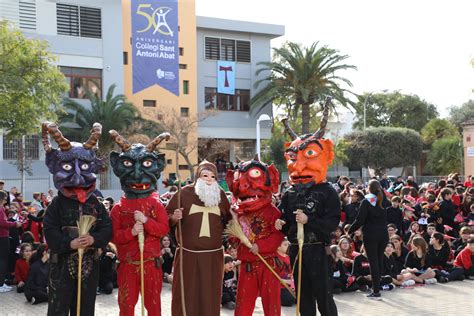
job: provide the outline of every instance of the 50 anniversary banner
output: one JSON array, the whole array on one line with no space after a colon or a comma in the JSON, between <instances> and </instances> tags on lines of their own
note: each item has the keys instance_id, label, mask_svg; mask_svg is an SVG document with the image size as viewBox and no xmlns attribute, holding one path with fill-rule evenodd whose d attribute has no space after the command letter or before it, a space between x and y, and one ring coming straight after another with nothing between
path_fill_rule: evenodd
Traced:
<instances>
[{"instance_id":1,"label":"50 anniversary banner","mask_svg":"<svg viewBox=\"0 0 474 316\"><path fill-rule=\"evenodd\" d=\"M136 93L155 84L160 86L176 95L179 95L179 66L178 29L178 5L177 0L132 0L131 16L132 32L132 58L133 64L132 68L133 78L132 91Z\"/></svg>"}]
</instances>

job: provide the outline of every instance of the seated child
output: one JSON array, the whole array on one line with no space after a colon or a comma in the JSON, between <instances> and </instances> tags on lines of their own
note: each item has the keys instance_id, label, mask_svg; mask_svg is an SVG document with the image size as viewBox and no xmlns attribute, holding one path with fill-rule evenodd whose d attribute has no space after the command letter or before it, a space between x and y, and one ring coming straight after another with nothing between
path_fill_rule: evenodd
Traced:
<instances>
[{"instance_id":1,"label":"seated child","mask_svg":"<svg viewBox=\"0 0 474 316\"><path fill-rule=\"evenodd\" d=\"M448 277L449 281L459 280L461 281L467 278L473 281L474 277L474 268L473 264L474 250L474 237L471 237L468 241L466 246L458 255L455 259L454 263L454 267Z\"/></svg>"},{"instance_id":2,"label":"seated child","mask_svg":"<svg viewBox=\"0 0 474 316\"><path fill-rule=\"evenodd\" d=\"M48 287L49 267L48 263L49 255L45 244L41 244L32 256L30 260L30 267L27 281L25 287L25 291L24 291L27 301L33 304L37 304L48 301L48 292L47 285Z\"/></svg>"},{"instance_id":3,"label":"seated child","mask_svg":"<svg viewBox=\"0 0 474 316\"><path fill-rule=\"evenodd\" d=\"M233 260L234 260L231 255L225 254L224 257L224 269L223 286L222 297L221 302L224 307L231 310L234 310L236 305L235 303L236 299L236 283Z\"/></svg>"},{"instance_id":4,"label":"seated child","mask_svg":"<svg viewBox=\"0 0 474 316\"><path fill-rule=\"evenodd\" d=\"M280 277L290 286L290 288L294 289L294 281L292 275L292 269L290 261L290 257L286 254L289 246L289 243L287 239L284 239L279 247L278 246L277 253L278 257L276 258L281 262L277 263L282 265L279 272ZM280 290L281 294L281 306L292 306L296 303L295 299L291 293L282 285Z\"/></svg>"},{"instance_id":5,"label":"seated child","mask_svg":"<svg viewBox=\"0 0 474 316\"><path fill-rule=\"evenodd\" d=\"M26 281L27 281L29 269L29 260L32 254L32 248L31 244L27 243L22 243L20 247L20 258L16 260L15 269L15 279L17 283L17 293L23 293Z\"/></svg>"},{"instance_id":6,"label":"seated child","mask_svg":"<svg viewBox=\"0 0 474 316\"><path fill-rule=\"evenodd\" d=\"M334 262L333 275L333 293L338 294L342 292L346 292L355 291L358 289L358 285L355 281L355 277L351 276L347 269L346 265L343 262L342 258L343 258L341 250L338 245L331 245L331 255Z\"/></svg>"}]
</instances>

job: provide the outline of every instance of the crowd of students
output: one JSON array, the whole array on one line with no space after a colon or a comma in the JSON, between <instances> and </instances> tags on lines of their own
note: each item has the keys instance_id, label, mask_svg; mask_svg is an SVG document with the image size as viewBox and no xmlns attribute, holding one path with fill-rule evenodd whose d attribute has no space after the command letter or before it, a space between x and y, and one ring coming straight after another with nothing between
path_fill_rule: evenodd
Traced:
<instances>
[{"instance_id":1,"label":"crowd of students","mask_svg":"<svg viewBox=\"0 0 474 316\"><path fill-rule=\"evenodd\" d=\"M333 185L339 194L342 206L340 226L332 233L331 254L333 265L333 293L371 290L376 293L398 287L405 288L474 278L473 256L474 252L474 175L462 184L455 173L437 183L425 183L420 186L410 177L405 181L400 177L391 184L385 176L378 182L383 190L380 205L386 215L386 222L380 218L389 238L385 240L385 231L378 236L378 232L372 229L363 232L360 215L364 210L363 202L371 191L370 186L352 183L348 177L340 177ZM13 186L9 192L3 191L4 183L0 182L0 292L12 291L15 284L18 293L24 293L26 300L35 304L47 301L48 294L48 253L42 230L42 221L46 208L54 196L54 190L49 190L47 194L34 193L32 202L24 203L22 194ZM240 262L237 258L237 250L228 244L226 248L222 303L224 308L235 309L236 287ZM115 245L111 243L100 252L100 277L98 293L111 294L116 286L116 269L118 264ZM172 236L165 236L162 240L161 260L164 282L173 283L173 262L176 249ZM291 264L287 252L289 241L284 240L278 250L276 264L283 280L294 289ZM281 300L283 306L292 306L295 302L293 296L282 285ZM169 191L160 197L165 206L177 189L172 186ZM100 199L109 213L114 203L113 199L109 197ZM366 255L371 253L371 247L379 249L380 257L376 258ZM279 198L287 186L282 182L280 194L276 196L274 201L278 206ZM228 198L232 201L232 195L226 191Z\"/></svg>"}]
</instances>

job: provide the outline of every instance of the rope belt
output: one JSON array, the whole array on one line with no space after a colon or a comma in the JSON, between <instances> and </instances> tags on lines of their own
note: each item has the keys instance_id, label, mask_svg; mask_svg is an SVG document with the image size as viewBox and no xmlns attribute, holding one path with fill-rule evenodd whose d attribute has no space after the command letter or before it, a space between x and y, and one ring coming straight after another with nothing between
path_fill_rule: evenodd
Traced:
<instances>
[{"instance_id":1,"label":"rope belt","mask_svg":"<svg viewBox=\"0 0 474 316\"><path fill-rule=\"evenodd\" d=\"M183 250L193 253L210 253L212 252L223 251L224 249L223 245L222 247L216 249L206 250L191 250L184 247L182 247ZM178 248L179 250L179 247Z\"/></svg>"},{"instance_id":2,"label":"rope belt","mask_svg":"<svg viewBox=\"0 0 474 316\"><path fill-rule=\"evenodd\" d=\"M142 263L139 261L126 260L125 263L133 265L139 265ZM144 262L145 263L150 261L154 261L156 259L154 258L147 258L149 259L145 259Z\"/></svg>"}]
</instances>

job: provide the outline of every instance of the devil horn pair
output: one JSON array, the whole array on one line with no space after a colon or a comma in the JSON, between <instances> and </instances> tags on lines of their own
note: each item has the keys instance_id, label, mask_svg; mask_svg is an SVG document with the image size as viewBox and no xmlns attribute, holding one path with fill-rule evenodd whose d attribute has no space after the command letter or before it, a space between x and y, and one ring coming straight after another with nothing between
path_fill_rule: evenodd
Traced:
<instances>
[{"instance_id":1,"label":"devil horn pair","mask_svg":"<svg viewBox=\"0 0 474 316\"><path fill-rule=\"evenodd\" d=\"M312 135L317 139L323 138L326 128L328 120L329 114L329 110L331 103L332 97L328 96L326 99L324 106L323 112L323 116L321 121L320 128ZM298 136L290 127L288 122L288 118L284 117L281 121L284 126L286 132L288 133L292 140L295 140Z\"/></svg>"},{"instance_id":2,"label":"devil horn pair","mask_svg":"<svg viewBox=\"0 0 474 316\"><path fill-rule=\"evenodd\" d=\"M50 152L52 149L52 145L51 145L49 136L50 134L57 143L62 151L67 151L72 148L71 141L64 137L56 124L51 122L44 122L42 125L42 141L44 148L46 152ZM96 146L99 139L101 135L102 129L102 125L98 123L94 123L91 132L89 139L82 145L86 149L90 149Z\"/></svg>"},{"instance_id":3,"label":"devil horn pair","mask_svg":"<svg viewBox=\"0 0 474 316\"><path fill-rule=\"evenodd\" d=\"M116 131L114 130L110 130L109 133L113 141L117 143L117 145L121 148L123 152L130 150L131 146L130 142L128 141ZM158 145L164 140L169 140L171 134L167 133L162 133L153 140L146 146L146 150L150 152L153 152Z\"/></svg>"}]
</instances>

